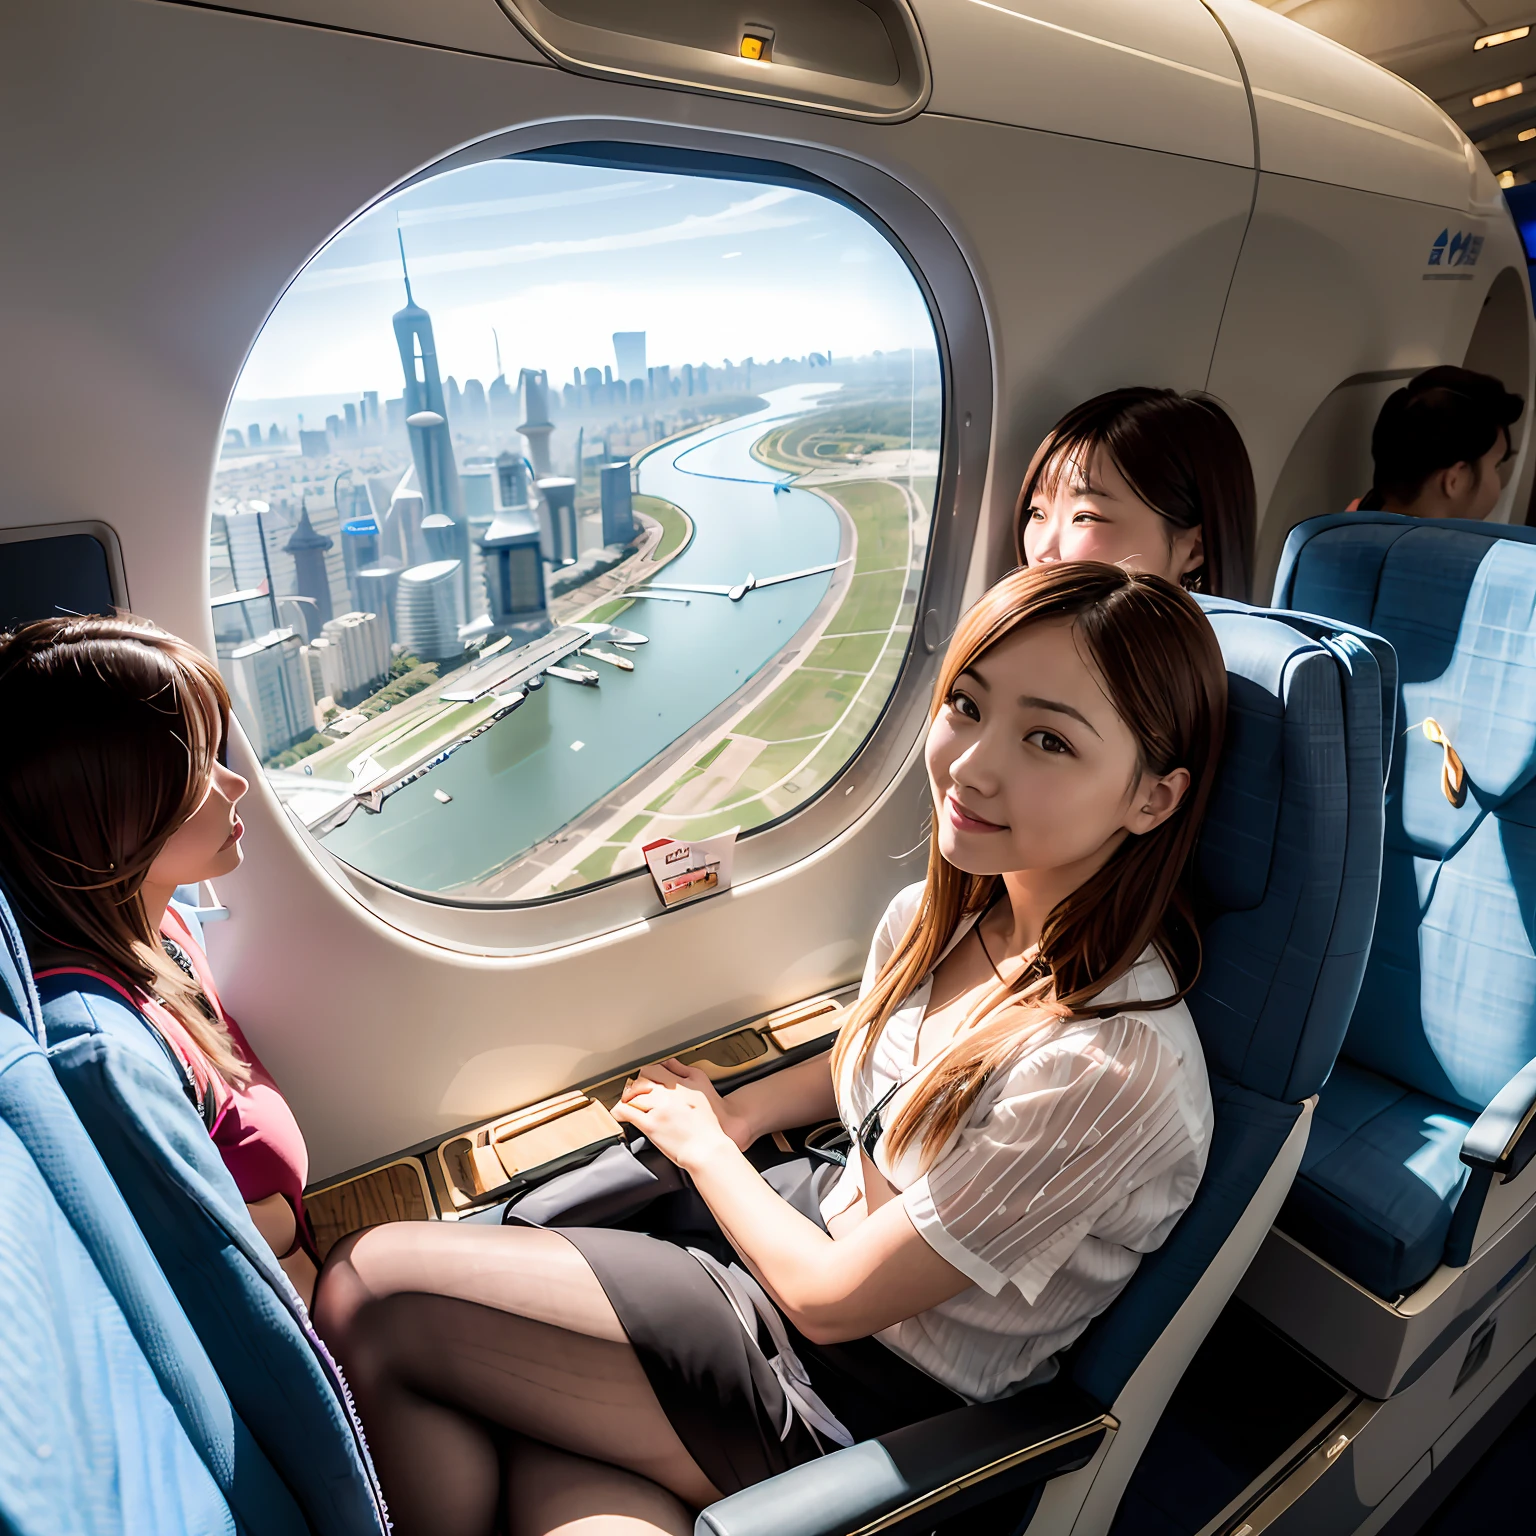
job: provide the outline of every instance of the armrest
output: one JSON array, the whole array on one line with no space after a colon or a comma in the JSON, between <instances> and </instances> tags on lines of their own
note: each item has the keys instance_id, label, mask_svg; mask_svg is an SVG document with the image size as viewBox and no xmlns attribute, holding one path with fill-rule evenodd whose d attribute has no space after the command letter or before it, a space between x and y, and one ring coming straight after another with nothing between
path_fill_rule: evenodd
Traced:
<instances>
[{"instance_id":1,"label":"armrest","mask_svg":"<svg viewBox=\"0 0 1536 1536\"><path fill-rule=\"evenodd\" d=\"M699 1514L694 1536L836 1536L930 1531L936 1520L946 1520L976 1503L1086 1465L1116 1420L1078 1389L1060 1379L995 1403L964 1407L836 1452L724 1498Z\"/></svg>"},{"instance_id":2,"label":"armrest","mask_svg":"<svg viewBox=\"0 0 1536 1536\"><path fill-rule=\"evenodd\" d=\"M1507 1181L1519 1174L1536 1154L1536 1060L1532 1060L1502 1088L1475 1122L1462 1144L1461 1160L1473 1168L1499 1174Z\"/></svg>"}]
</instances>

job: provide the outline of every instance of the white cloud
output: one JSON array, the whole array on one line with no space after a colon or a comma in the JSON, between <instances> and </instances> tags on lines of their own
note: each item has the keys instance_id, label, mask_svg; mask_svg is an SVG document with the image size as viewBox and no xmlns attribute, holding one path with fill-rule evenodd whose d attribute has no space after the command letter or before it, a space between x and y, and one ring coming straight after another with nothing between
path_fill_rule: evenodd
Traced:
<instances>
[{"instance_id":1,"label":"white cloud","mask_svg":"<svg viewBox=\"0 0 1536 1536\"><path fill-rule=\"evenodd\" d=\"M690 214L668 225L580 238L537 241L493 248L464 250L412 258L412 278L522 264L560 257L626 250L787 227L807 221L805 217L772 212L777 205L804 195L794 188L776 188L708 215ZM290 292L304 293L368 283L399 280L398 265L391 260L325 269L313 267L297 278Z\"/></svg>"},{"instance_id":2,"label":"white cloud","mask_svg":"<svg viewBox=\"0 0 1536 1536\"><path fill-rule=\"evenodd\" d=\"M516 197L396 209L396 222L403 227L410 227L577 205L669 190L675 184L635 180L557 192L534 194Z\"/></svg>"}]
</instances>

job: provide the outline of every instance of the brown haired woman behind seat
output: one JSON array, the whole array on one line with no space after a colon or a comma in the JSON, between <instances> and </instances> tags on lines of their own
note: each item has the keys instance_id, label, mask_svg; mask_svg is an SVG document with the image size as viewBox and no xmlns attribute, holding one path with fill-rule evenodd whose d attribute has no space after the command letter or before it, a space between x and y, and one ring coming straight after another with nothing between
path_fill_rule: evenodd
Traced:
<instances>
[{"instance_id":1,"label":"brown haired woman behind seat","mask_svg":"<svg viewBox=\"0 0 1536 1536\"><path fill-rule=\"evenodd\" d=\"M200 1116L259 1231L306 1302L311 1296L317 1256L302 1207L308 1153L292 1112L220 1002L205 955L172 900L176 888L229 874L241 864L243 828L236 807L249 784L222 762L230 702L217 668L190 644L133 616L46 618L0 636L0 713L10 733L0 765L0 871L20 922L45 1004L95 984L161 1039L192 1112Z\"/></svg>"},{"instance_id":2,"label":"brown haired woman behind seat","mask_svg":"<svg viewBox=\"0 0 1536 1536\"><path fill-rule=\"evenodd\" d=\"M1076 406L1059 420L1034 454L1015 511L1015 545L1019 563L1033 565L1069 560L1097 560L1159 575L1196 592L1249 601L1256 515L1255 487L1250 461L1238 429L1217 401L1202 394L1135 386L1111 391Z\"/></svg>"},{"instance_id":3,"label":"brown haired woman behind seat","mask_svg":"<svg viewBox=\"0 0 1536 1536\"><path fill-rule=\"evenodd\" d=\"M1190 1203L1203 1170L1213 1117L1203 1058L1183 996L1198 970L1198 943L1178 897L1220 758L1227 678L1213 632L1194 602L1166 581L1101 564L1075 563L1013 572L963 616L936 683L926 747L933 816L927 881L898 893L876 932L861 992L834 1050L719 1098L703 1073L673 1061L643 1070L614 1111L687 1172L703 1205L686 1212L687 1233L400 1222L346 1238L329 1256L317 1290L316 1322L348 1371L401 1536L491 1536L501 1503L512 1536L690 1533L694 1508L824 1452L975 1401L992 1401L1053 1372L1052 1360L1109 1304ZM761 1136L838 1117L848 1136L847 1160L833 1184L790 1199L743 1155Z\"/></svg>"}]
</instances>

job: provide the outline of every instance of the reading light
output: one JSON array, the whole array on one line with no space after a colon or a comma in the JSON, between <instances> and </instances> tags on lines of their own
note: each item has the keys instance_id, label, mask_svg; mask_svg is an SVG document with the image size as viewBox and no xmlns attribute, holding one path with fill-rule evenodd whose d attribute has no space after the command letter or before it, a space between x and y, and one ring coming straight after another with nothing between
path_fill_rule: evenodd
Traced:
<instances>
[{"instance_id":1,"label":"reading light","mask_svg":"<svg viewBox=\"0 0 1536 1536\"><path fill-rule=\"evenodd\" d=\"M1528 24L1519 27L1482 36L1476 39L1473 46L1475 52L1525 38L1530 34L1531 28Z\"/></svg>"},{"instance_id":2,"label":"reading light","mask_svg":"<svg viewBox=\"0 0 1536 1536\"><path fill-rule=\"evenodd\" d=\"M1528 142L1536 138L1536 128L1530 128L1519 132L1516 139L1520 142Z\"/></svg>"},{"instance_id":3,"label":"reading light","mask_svg":"<svg viewBox=\"0 0 1536 1536\"><path fill-rule=\"evenodd\" d=\"M1485 105L1523 94L1523 81L1516 81L1511 84L1476 95L1471 98L1472 108L1479 108Z\"/></svg>"}]
</instances>

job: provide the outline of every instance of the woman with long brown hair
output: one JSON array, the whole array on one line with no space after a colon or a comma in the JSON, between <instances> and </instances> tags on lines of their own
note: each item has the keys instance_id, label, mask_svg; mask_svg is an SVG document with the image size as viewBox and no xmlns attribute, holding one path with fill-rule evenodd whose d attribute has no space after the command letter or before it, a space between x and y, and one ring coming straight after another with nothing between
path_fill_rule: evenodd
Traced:
<instances>
[{"instance_id":1,"label":"woman with long brown hair","mask_svg":"<svg viewBox=\"0 0 1536 1536\"><path fill-rule=\"evenodd\" d=\"M193 646L132 616L43 619L0 637L0 716L8 725L7 749L0 757L0 875L20 922L48 1016L77 1016L88 1030L106 1013L126 1008L165 1050L163 1062L212 1137L255 1225L307 1302L316 1272L313 1245L301 1203L308 1165L304 1141L289 1107L219 1000L206 957L173 896L178 887L221 877L237 868L243 856L237 804L249 785L222 761L231 705L217 668Z\"/></svg>"},{"instance_id":2,"label":"woman with long brown hair","mask_svg":"<svg viewBox=\"0 0 1536 1536\"><path fill-rule=\"evenodd\" d=\"M1254 474L1240 432L1220 404L1206 394L1133 386L1107 392L1074 406L1053 427L1034 454L1015 508L1015 550L1021 564L1036 565L1071 560L1095 560L1162 576L1190 590L1247 602L1250 598L1256 519Z\"/></svg>"},{"instance_id":3,"label":"woman with long brown hair","mask_svg":"<svg viewBox=\"0 0 1536 1536\"><path fill-rule=\"evenodd\" d=\"M687 1173L702 1204L670 1223L668 1240L641 1231L400 1223L354 1235L331 1253L317 1292L316 1319L349 1370L401 1536L489 1536L503 1507L513 1533L691 1532L694 1508L829 1449L1048 1377L1054 1356L1108 1305L1189 1204L1202 1173L1213 1115L1200 1047L1183 999L1198 970L1198 942L1181 890L1215 775L1223 733L1226 676L1215 637L1195 602L1165 580L1080 562L1013 572L964 615L937 680L926 747L933 815L927 880L896 895L875 936L862 989L833 1051L719 1098L705 1074L672 1061L640 1072L615 1110ZM837 1118L847 1134L842 1171L807 1192L791 1164L763 1174L745 1152L765 1134Z\"/></svg>"}]
</instances>

